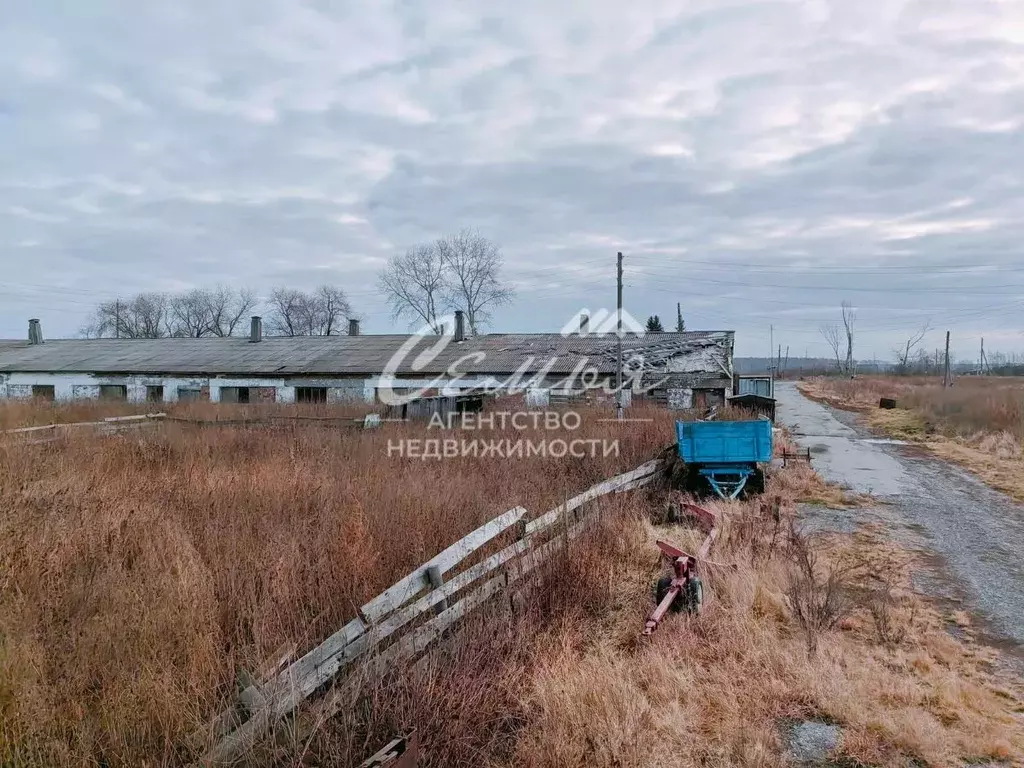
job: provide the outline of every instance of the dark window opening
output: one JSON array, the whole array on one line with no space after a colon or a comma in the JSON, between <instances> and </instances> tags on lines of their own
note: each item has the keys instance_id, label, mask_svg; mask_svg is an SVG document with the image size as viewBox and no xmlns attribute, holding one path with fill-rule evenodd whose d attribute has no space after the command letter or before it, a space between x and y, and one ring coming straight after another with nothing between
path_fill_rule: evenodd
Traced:
<instances>
[{"instance_id":1,"label":"dark window opening","mask_svg":"<svg viewBox=\"0 0 1024 768\"><path fill-rule=\"evenodd\" d=\"M55 400L55 389L54 385L32 385L32 397L44 400L51 401Z\"/></svg>"},{"instance_id":2,"label":"dark window opening","mask_svg":"<svg viewBox=\"0 0 1024 768\"><path fill-rule=\"evenodd\" d=\"M99 395L101 399L122 400L127 400L127 389L126 385L100 385L99 390Z\"/></svg>"},{"instance_id":3,"label":"dark window opening","mask_svg":"<svg viewBox=\"0 0 1024 768\"><path fill-rule=\"evenodd\" d=\"M161 385L146 385L146 398L147 402L163 402L164 396L164 387Z\"/></svg>"},{"instance_id":4,"label":"dark window opening","mask_svg":"<svg viewBox=\"0 0 1024 768\"><path fill-rule=\"evenodd\" d=\"M327 402L327 387L296 387L296 403L323 404Z\"/></svg>"},{"instance_id":5,"label":"dark window opening","mask_svg":"<svg viewBox=\"0 0 1024 768\"><path fill-rule=\"evenodd\" d=\"M250 387L222 387L220 391L220 401L224 403L241 403L245 404L250 402Z\"/></svg>"},{"instance_id":6,"label":"dark window opening","mask_svg":"<svg viewBox=\"0 0 1024 768\"><path fill-rule=\"evenodd\" d=\"M178 387L177 392L178 400L181 402L189 402L201 400L201 390L198 388Z\"/></svg>"}]
</instances>

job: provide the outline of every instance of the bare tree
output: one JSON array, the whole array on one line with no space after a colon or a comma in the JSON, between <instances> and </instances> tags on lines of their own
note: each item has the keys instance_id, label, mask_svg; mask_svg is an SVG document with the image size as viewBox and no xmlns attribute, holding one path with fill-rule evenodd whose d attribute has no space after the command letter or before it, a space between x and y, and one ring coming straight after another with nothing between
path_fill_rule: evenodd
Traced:
<instances>
[{"instance_id":1,"label":"bare tree","mask_svg":"<svg viewBox=\"0 0 1024 768\"><path fill-rule=\"evenodd\" d=\"M329 336L346 332L345 322L352 313L351 307L342 289L335 286L325 284L318 287L310 298L309 306L311 335Z\"/></svg>"},{"instance_id":2,"label":"bare tree","mask_svg":"<svg viewBox=\"0 0 1024 768\"><path fill-rule=\"evenodd\" d=\"M304 332L304 321L306 317L305 304L305 295L300 291L283 287L274 288L269 299L270 314L267 320L268 328L275 335L291 336L308 335Z\"/></svg>"},{"instance_id":3,"label":"bare tree","mask_svg":"<svg viewBox=\"0 0 1024 768\"><path fill-rule=\"evenodd\" d=\"M170 296L162 293L141 293L127 300L117 299L100 303L81 332L85 337L150 338L159 338L171 335L173 324L170 309Z\"/></svg>"},{"instance_id":4,"label":"bare tree","mask_svg":"<svg viewBox=\"0 0 1024 768\"><path fill-rule=\"evenodd\" d=\"M268 320L268 325L271 331L279 335L292 336L316 336L337 335L345 331L345 321L351 314L351 307L342 289L324 284L311 293L282 287L273 289L269 302L271 311Z\"/></svg>"},{"instance_id":5,"label":"bare tree","mask_svg":"<svg viewBox=\"0 0 1024 768\"><path fill-rule=\"evenodd\" d=\"M853 357L854 339L854 329L856 317L856 313L851 303L847 301L843 301L841 305L842 311L842 316L847 344L846 346L845 375L854 375L854 361Z\"/></svg>"},{"instance_id":6,"label":"bare tree","mask_svg":"<svg viewBox=\"0 0 1024 768\"><path fill-rule=\"evenodd\" d=\"M252 290L244 288L234 289L219 285L216 289L207 292L209 331L211 335L221 337L232 336L243 317L254 309L258 302L258 298Z\"/></svg>"},{"instance_id":7,"label":"bare tree","mask_svg":"<svg viewBox=\"0 0 1024 768\"><path fill-rule=\"evenodd\" d=\"M231 335L244 315L257 304L256 295L251 290L220 287L213 290L197 288L180 294L142 293L127 299L121 298L100 302L81 331L82 336L98 338L157 338L167 336L198 337Z\"/></svg>"},{"instance_id":8,"label":"bare tree","mask_svg":"<svg viewBox=\"0 0 1024 768\"><path fill-rule=\"evenodd\" d=\"M835 358L837 371L843 373L843 361L841 356L842 334L838 325L834 324L828 324L820 327L819 331L826 341L833 352Z\"/></svg>"},{"instance_id":9,"label":"bare tree","mask_svg":"<svg viewBox=\"0 0 1024 768\"><path fill-rule=\"evenodd\" d=\"M481 325L489 320L491 308L510 302L515 293L500 277L502 262L500 250L496 244L474 231L463 229L459 233L440 238L435 244L445 271L447 303L453 308L460 308L464 310L470 333L476 335Z\"/></svg>"},{"instance_id":10,"label":"bare tree","mask_svg":"<svg viewBox=\"0 0 1024 768\"><path fill-rule=\"evenodd\" d=\"M930 329L930 321L926 321L920 329L907 339L903 347L892 350L897 360L898 369L901 373L905 373L912 358L915 349L921 342Z\"/></svg>"},{"instance_id":11,"label":"bare tree","mask_svg":"<svg viewBox=\"0 0 1024 768\"><path fill-rule=\"evenodd\" d=\"M169 305L171 329L171 335L195 338L199 338L209 334L211 325L210 312L210 303L207 291L200 289L194 289L185 293L170 297Z\"/></svg>"},{"instance_id":12,"label":"bare tree","mask_svg":"<svg viewBox=\"0 0 1024 768\"><path fill-rule=\"evenodd\" d=\"M379 286L387 299L392 311L392 319L405 318L412 324L423 321L438 335L442 332L439 316L444 312L446 301L445 263L436 247L420 245L410 249L403 255L394 255L379 275Z\"/></svg>"}]
</instances>

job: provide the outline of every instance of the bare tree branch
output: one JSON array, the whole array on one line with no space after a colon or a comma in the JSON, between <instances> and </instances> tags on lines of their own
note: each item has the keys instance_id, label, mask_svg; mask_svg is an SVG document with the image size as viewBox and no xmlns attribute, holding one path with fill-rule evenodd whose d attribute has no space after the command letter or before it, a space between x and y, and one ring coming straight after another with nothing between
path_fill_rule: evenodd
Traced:
<instances>
[{"instance_id":1,"label":"bare tree branch","mask_svg":"<svg viewBox=\"0 0 1024 768\"><path fill-rule=\"evenodd\" d=\"M832 350L835 357L837 370L841 373L843 372L843 364L841 356L842 336L838 325L834 324L828 324L820 327L819 331L826 341Z\"/></svg>"},{"instance_id":2,"label":"bare tree branch","mask_svg":"<svg viewBox=\"0 0 1024 768\"><path fill-rule=\"evenodd\" d=\"M901 372L906 372L911 358L915 349L920 343L930 329L930 321L926 321L924 325L915 333L906 340L903 348L894 349L893 352L897 360L898 367Z\"/></svg>"}]
</instances>

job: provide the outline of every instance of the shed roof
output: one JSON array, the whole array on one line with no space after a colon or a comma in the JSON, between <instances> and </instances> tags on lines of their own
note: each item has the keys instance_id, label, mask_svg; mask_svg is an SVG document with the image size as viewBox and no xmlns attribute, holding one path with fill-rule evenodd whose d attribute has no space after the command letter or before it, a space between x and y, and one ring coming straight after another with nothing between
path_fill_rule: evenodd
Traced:
<instances>
[{"instance_id":1,"label":"shed roof","mask_svg":"<svg viewBox=\"0 0 1024 768\"><path fill-rule=\"evenodd\" d=\"M473 337L459 343L449 342L430 362L418 367L416 358L440 338L403 335L375 335L308 337L266 337L254 344L247 337L134 339L58 339L35 345L24 342L0 342L0 372L273 376L304 375L379 375L407 342L415 347L394 370L400 375L441 374L455 363L461 374L510 374L518 370L533 372L546 367L554 374L571 373L581 362L602 372L614 372L616 365L616 340L614 336L563 336L559 334L490 334ZM685 371L731 373L734 331L696 332L627 336L623 339L624 361L643 359L642 368L665 368L669 359L677 371L682 358Z\"/></svg>"}]
</instances>

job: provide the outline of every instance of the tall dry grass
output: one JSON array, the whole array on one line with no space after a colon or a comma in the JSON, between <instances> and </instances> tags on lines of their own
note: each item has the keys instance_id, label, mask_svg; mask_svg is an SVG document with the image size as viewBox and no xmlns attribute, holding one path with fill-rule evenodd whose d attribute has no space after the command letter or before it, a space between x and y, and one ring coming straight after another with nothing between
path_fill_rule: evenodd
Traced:
<instances>
[{"instance_id":1,"label":"tall dry grass","mask_svg":"<svg viewBox=\"0 0 1024 768\"><path fill-rule=\"evenodd\" d=\"M351 618L360 604L477 526L517 504L537 515L595 482L648 460L672 439L671 415L651 408L652 424L599 423L608 411L584 412L582 428L571 432L485 430L456 435L468 439L619 438L620 456L553 459L458 458L439 461L388 457L388 440L452 437L456 434L413 423L366 431L307 422L267 428L238 426L197 428L170 422L142 435L107 437L78 432L39 446L11 439L0 444L0 617L0 752L9 763L46 765L175 763L182 735L201 723L229 695L238 669L255 669L286 641L308 650ZM46 424L70 413L66 407L46 405L36 419Z\"/></svg>"},{"instance_id":2,"label":"tall dry grass","mask_svg":"<svg viewBox=\"0 0 1024 768\"><path fill-rule=\"evenodd\" d=\"M900 408L913 412L924 421L928 429L950 437L970 438L981 433L997 434L1005 432L1024 446L1024 379L1004 377L958 377L951 388L943 388L941 378L927 377L860 377L856 379L821 378L813 380L813 390L844 405L865 409L877 408L880 397L896 398Z\"/></svg>"}]
</instances>

